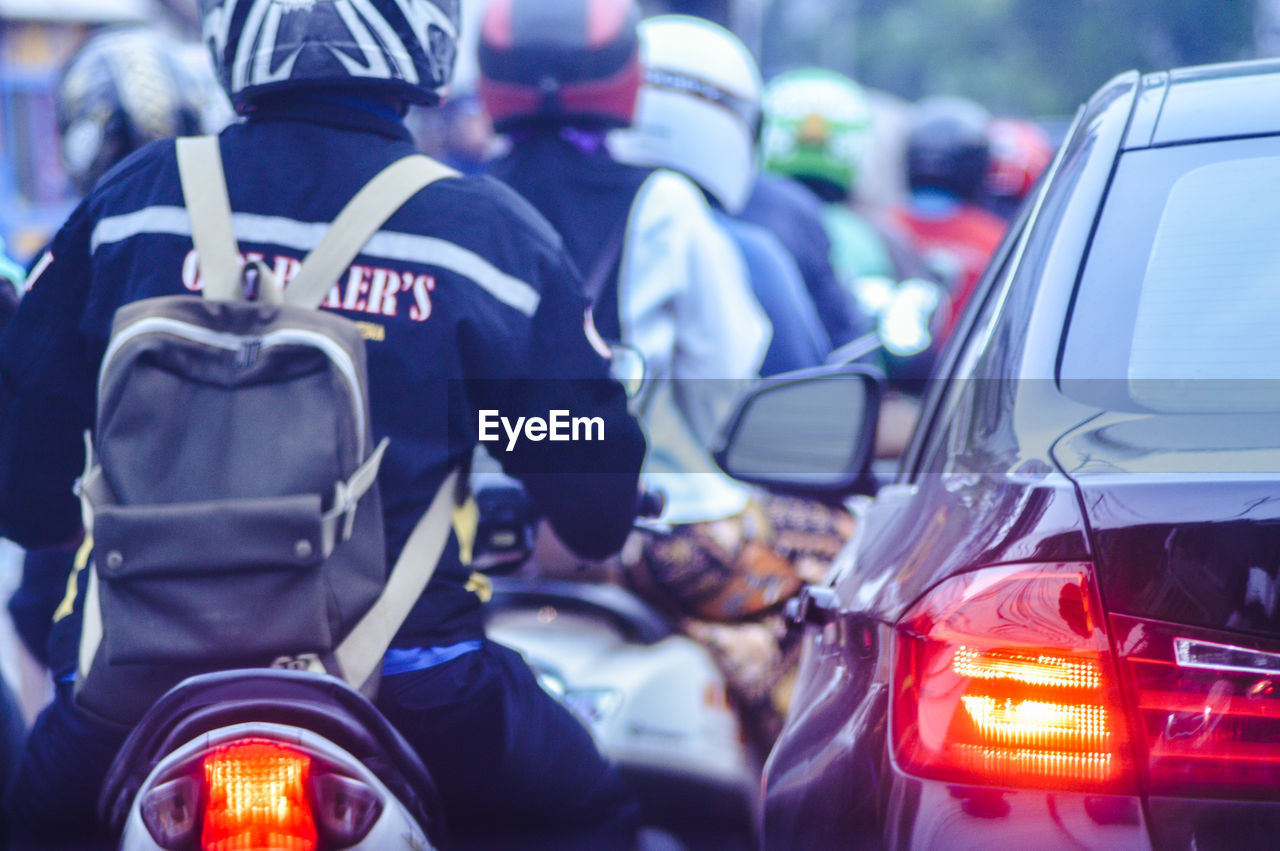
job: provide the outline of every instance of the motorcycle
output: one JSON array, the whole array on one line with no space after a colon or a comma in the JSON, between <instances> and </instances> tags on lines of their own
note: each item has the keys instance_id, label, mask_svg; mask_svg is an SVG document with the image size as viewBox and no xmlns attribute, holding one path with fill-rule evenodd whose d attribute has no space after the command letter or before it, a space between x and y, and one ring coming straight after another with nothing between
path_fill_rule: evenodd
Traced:
<instances>
[{"instance_id":1,"label":"motorcycle","mask_svg":"<svg viewBox=\"0 0 1280 851\"><path fill-rule=\"evenodd\" d=\"M99 814L124 851L184 851L197 848L277 848L298 851L336 848L352 851L405 848L417 851L447 847L442 805L434 781L412 748L366 697L340 679L321 673L287 668L234 669L187 678L164 695L141 719L115 758L99 798Z\"/></svg>"},{"instance_id":2,"label":"motorcycle","mask_svg":"<svg viewBox=\"0 0 1280 851\"><path fill-rule=\"evenodd\" d=\"M412 749L365 697L340 680L324 674L284 669L228 670L189 678L166 694L144 717L118 754L105 783L98 807L125 851L144 851L204 848L371 849L432 849L442 847L444 825L435 784Z\"/></svg>"},{"instance_id":3,"label":"motorcycle","mask_svg":"<svg viewBox=\"0 0 1280 851\"><path fill-rule=\"evenodd\" d=\"M490 480L475 493L482 514L475 552L492 585L492 596L486 607L489 637L522 653L546 690L560 699L589 728L601 752L615 763L640 796L643 822L664 832L689 849L755 848L760 761L750 747L719 667L705 647L677 631L669 619L621 585L540 578L532 546L536 520L519 486L510 480ZM661 509L642 508L641 514L657 515ZM642 519L639 524L654 530L658 525Z\"/></svg>"}]
</instances>

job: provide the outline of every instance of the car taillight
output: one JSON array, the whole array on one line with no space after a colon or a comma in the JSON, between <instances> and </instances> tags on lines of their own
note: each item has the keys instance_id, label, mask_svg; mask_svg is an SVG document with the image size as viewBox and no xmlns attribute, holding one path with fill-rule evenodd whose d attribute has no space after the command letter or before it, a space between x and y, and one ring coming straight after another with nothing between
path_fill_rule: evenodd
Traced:
<instances>
[{"instance_id":1,"label":"car taillight","mask_svg":"<svg viewBox=\"0 0 1280 851\"><path fill-rule=\"evenodd\" d=\"M1280 643L1115 615L1111 622L1130 698L1137 711L1137 725L1147 760L1148 784L1152 795L1272 799L1280 799Z\"/></svg>"},{"instance_id":2,"label":"car taillight","mask_svg":"<svg viewBox=\"0 0 1280 851\"><path fill-rule=\"evenodd\" d=\"M219 747L203 759L203 771L206 791L201 845L204 851L240 851L246 849L270 848L285 851L314 851L317 844L317 831L306 791L312 761L307 755L286 746L265 740L243 740Z\"/></svg>"},{"instance_id":3,"label":"car taillight","mask_svg":"<svg viewBox=\"0 0 1280 851\"><path fill-rule=\"evenodd\" d=\"M892 727L895 756L901 768L911 774L960 783L1131 794L1134 778L1122 705L1089 564L1067 563L992 567L952 577L929 591L896 625Z\"/></svg>"}]
</instances>

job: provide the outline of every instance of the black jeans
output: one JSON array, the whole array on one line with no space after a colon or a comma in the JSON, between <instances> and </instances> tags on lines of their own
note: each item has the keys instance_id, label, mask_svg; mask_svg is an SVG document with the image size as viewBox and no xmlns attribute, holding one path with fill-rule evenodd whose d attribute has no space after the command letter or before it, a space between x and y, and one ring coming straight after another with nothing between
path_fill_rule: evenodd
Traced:
<instances>
[{"instance_id":1,"label":"black jeans","mask_svg":"<svg viewBox=\"0 0 1280 851\"><path fill-rule=\"evenodd\" d=\"M487 641L480 649L433 668L383 678L377 705L419 753L441 790L451 842L459 848L520 848L591 849L632 848L639 820L637 803L613 767L600 756L586 730L568 711L542 689L518 653ZM71 686L64 684L34 725L5 801L14 831L14 848L92 848L105 841L96 825L95 802L104 776L129 730L102 724L78 711L71 703Z\"/></svg>"}]
</instances>

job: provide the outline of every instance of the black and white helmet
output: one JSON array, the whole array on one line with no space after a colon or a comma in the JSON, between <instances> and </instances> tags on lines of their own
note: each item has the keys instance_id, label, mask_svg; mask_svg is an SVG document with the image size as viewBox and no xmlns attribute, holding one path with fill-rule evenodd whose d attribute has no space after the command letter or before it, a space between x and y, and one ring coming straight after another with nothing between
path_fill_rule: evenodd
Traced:
<instances>
[{"instance_id":1,"label":"black and white helmet","mask_svg":"<svg viewBox=\"0 0 1280 851\"><path fill-rule=\"evenodd\" d=\"M263 93L293 89L323 87L374 91L413 103L436 104L443 98L453 73L458 32L459 0L200 0L204 39L211 51L220 82L238 110Z\"/></svg>"},{"instance_id":2,"label":"black and white helmet","mask_svg":"<svg viewBox=\"0 0 1280 851\"><path fill-rule=\"evenodd\" d=\"M104 173L133 151L156 140L217 129L205 126L205 116L213 112L212 94L221 98L204 68L208 86L183 52L184 47L145 27L128 26L103 30L87 40L64 67L56 89L55 110L65 172L78 193L87 193Z\"/></svg>"}]
</instances>

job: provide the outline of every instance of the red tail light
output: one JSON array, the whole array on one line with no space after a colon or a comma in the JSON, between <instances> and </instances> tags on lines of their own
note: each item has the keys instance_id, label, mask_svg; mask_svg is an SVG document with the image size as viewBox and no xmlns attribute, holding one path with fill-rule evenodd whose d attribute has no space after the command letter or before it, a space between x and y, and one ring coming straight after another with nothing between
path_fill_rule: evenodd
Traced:
<instances>
[{"instance_id":1,"label":"red tail light","mask_svg":"<svg viewBox=\"0 0 1280 851\"><path fill-rule=\"evenodd\" d=\"M1280 644L1114 615L1112 625L1132 704L1137 708L1137 726L1146 755L1149 787L1153 795L1280 799Z\"/></svg>"},{"instance_id":2,"label":"red tail light","mask_svg":"<svg viewBox=\"0 0 1280 851\"><path fill-rule=\"evenodd\" d=\"M218 748L203 759L206 799L201 844L204 851L244 851L267 848L289 851L314 851L317 844L317 832L306 791L311 761L307 755L273 742L262 740L243 740Z\"/></svg>"},{"instance_id":3,"label":"red tail light","mask_svg":"<svg viewBox=\"0 0 1280 851\"><path fill-rule=\"evenodd\" d=\"M1048 564L992 567L953 577L930 591L896 625L892 727L895 756L903 770L916 775L962 783L1120 793L1133 792L1134 778L1122 706L1089 564Z\"/></svg>"}]
</instances>

